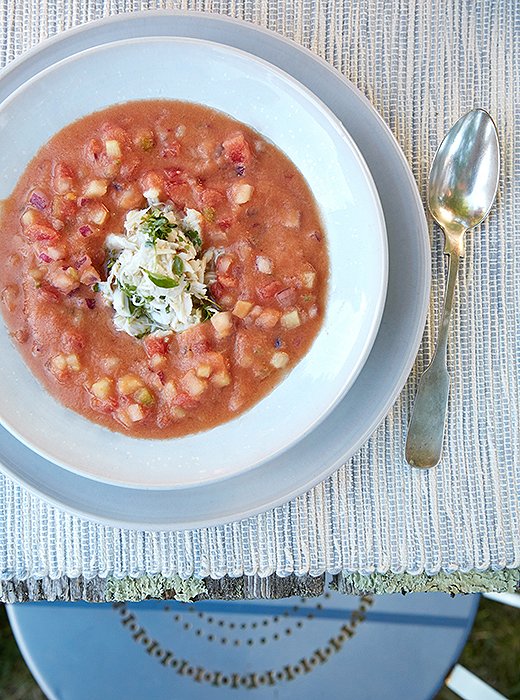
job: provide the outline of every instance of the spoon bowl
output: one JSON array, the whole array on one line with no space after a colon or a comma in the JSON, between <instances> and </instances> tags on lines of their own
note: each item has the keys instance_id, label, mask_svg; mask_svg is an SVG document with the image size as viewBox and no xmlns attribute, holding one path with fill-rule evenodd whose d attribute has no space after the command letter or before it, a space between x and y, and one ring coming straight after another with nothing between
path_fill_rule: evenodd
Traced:
<instances>
[{"instance_id":1,"label":"spoon bowl","mask_svg":"<svg viewBox=\"0 0 520 700\"><path fill-rule=\"evenodd\" d=\"M440 145L435 155L430 173L428 189L428 203L432 216L445 229L455 229L468 230L480 224L489 212L495 198L499 180L499 146L496 128L489 114L484 109L475 109L463 116L448 133Z\"/></svg>"}]
</instances>

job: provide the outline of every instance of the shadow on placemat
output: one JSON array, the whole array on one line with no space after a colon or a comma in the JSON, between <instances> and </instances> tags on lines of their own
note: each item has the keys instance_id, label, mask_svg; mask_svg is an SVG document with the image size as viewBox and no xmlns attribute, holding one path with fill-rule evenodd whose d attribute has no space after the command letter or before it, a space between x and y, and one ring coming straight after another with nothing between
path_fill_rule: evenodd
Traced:
<instances>
[{"instance_id":1,"label":"shadow on placemat","mask_svg":"<svg viewBox=\"0 0 520 700\"><path fill-rule=\"evenodd\" d=\"M462 654L460 662L511 700L520 700L520 674L519 670L520 648L520 610L511 608L483 599L480 606L470 638ZM5 700L46 700L33 679L18 649L10 628L4 606L0 604L0 699ZM457 696L444 687L435 700L454 700Z\"/></svg>"}]
</instances>

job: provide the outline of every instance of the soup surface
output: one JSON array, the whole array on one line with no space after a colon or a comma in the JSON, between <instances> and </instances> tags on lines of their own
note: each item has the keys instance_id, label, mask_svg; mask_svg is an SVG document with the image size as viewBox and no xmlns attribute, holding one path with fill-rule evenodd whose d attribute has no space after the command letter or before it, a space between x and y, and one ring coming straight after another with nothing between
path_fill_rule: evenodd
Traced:
<instances>
[{"instance_id":1,"label":"soup surface","mask_svg":"<svg viewBox=\"0 0 520 700\"><path fill-rule=\"evenodd\" d=\"M219 112L195 104L156 100L121 104L83 118L56 134L30 163L9 199L3 203L0 225L0 288L4 316L12 337L33 372L57 400L91 420L132 436L160 438L184 435L213 427L243 412L264 397L305 354L319 330L323 318L328 274L327 248L316 205L303 176L282 152L244 125Z\"/></svg>"}]
</instances>

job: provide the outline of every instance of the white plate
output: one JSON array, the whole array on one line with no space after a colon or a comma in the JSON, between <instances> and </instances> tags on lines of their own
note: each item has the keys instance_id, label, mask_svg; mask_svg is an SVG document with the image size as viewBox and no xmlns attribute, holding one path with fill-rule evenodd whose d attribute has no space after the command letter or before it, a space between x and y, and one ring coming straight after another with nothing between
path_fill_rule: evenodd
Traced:
<instances>
[{"instance_id":1,"label":"white plate","mask_svg":"<svg viewBox=\"0 0 520 700\"><path fill-rule=\"evenodd\" d=\"M369 172L358 149L336 117L306 88L271 64L231 47L195 39L163 38L136 38L103 45L76 54L37 74L0 105L1 140L0 159L0 197L7 197L30 160L53 134L76 119L113 104L135 99L172 98L206 105L226 113L257 130L284 151L304 175L318 203L327 236L330 260L329 289L325 322L309 352L275 390L242 416L209 431L174 440L140 440L97 426L59 404L30 376L3 327L0 336L5 388L0 394L0 420L14 435L45 458L85 476L127 486L154 488L188 487L230 477L255 466L287 449L322 420L350 387L368 355L379 326L386 292L387 268L386 232L378 196ZM67 439L56 439L66 423Z\"/></svg>"},{"instance_id":2,"label":"white plate","mask_svg":"<svg viewBox=\"0 0 520 700\"><path fill-rule=\"evenodd\" d=\"M238 520L288 501L327 477L349 458L368 438L387 413L404 384L414 361L423 331L428 304L430 281L430 252L425 216L415 182L402 152L387 126L360 92L326 63L308 51L272 32L221 16L192 13L144 12L105 19L62 34L25 55L6 70L0 80L0 99L4 98L38 71L72 53L101 43L134 36L154 36L160 34L199 37L246 49L286 70L312 90L345 123L371 169L383 207L389 243L389 273L387 297L381 325L369 357L356 381L342 401L314 431L289 451L255 469L227 480L191 489L152 491L115 487L78 476L36 456L5 431L0 432L0 460L6 473L32 491L66 510L117 526L149 530L194 528Z\"/></svg>"}]
</instances>

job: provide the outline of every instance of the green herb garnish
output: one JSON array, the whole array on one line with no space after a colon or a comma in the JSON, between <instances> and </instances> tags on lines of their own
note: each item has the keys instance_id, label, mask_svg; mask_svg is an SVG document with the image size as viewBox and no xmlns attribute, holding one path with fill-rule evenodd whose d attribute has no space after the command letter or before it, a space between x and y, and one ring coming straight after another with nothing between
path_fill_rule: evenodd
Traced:
<instances>
[{"instance_id":1,"label":"green herb garnish","mask_svg":"<svg viewBox=\"0 0 520 700\"><path fill-rule=\"evenodd\" d=\"M149 279L158 287L163 288L173 288L179 286L179 280L168 277L160 274L156 274L142 268L144 272L148 275Z\"/></svg>"},{"instance_id":2,"label":"green herb garnish","mask_svg":"<svg viewBox=\"0 0 520 700\"><path fill-rule=\"evenodd\" d=\"M184 271L184 264L183 260L179 256L175 256L173 262L172 267L174 274L180 276Z\"/></svg>"},{"instance_id":3,"label":"green herb garnish","mask_svg":"<svg viewBox=\"0 0 520 700\"><path fill-rule=\"evenodd\" d=\"M188 229L184 231L185 235L195 247L199 247L199 249L202 245L202 241L197 231L190 229Z\"/></svg>"},{"instance_id":4,"label":"green herb garnish","mask_svg":"<svg viewBox=\"0 0 520 700\"><path fill-rule=\"evenodd\" d=\"M177 228L177 225L172 223L157 209L152 209L143 219L140 227L142 231L149 238L149 243L153 245L158 239L163 240L167 240L169 235L173 229Z\"/></svg>"},{"instance_id":5,"label":"green herb garnish","mask_svg":"<svg viewBox=\"0 0 520 700\"><path fill-rule=\"evenodd\" d=\"M212 299L208 297L202 297L204 298L194 299L195 308L200 309L201 313L201 321L205 321L210 319L213 315L219 311L221 311L221 307Z\"/></svg>"},{"instance_id":6,"label":"green herb garnish","mask_svg":"<svg viewBox=\"0 0 520 700\"><path fill-rule=\"evenodd\" d=\"M123 283L118 280L118 284L121 289L126 296L129 297L137 290L137 286Z\"/></svg>"}]
</instances>

